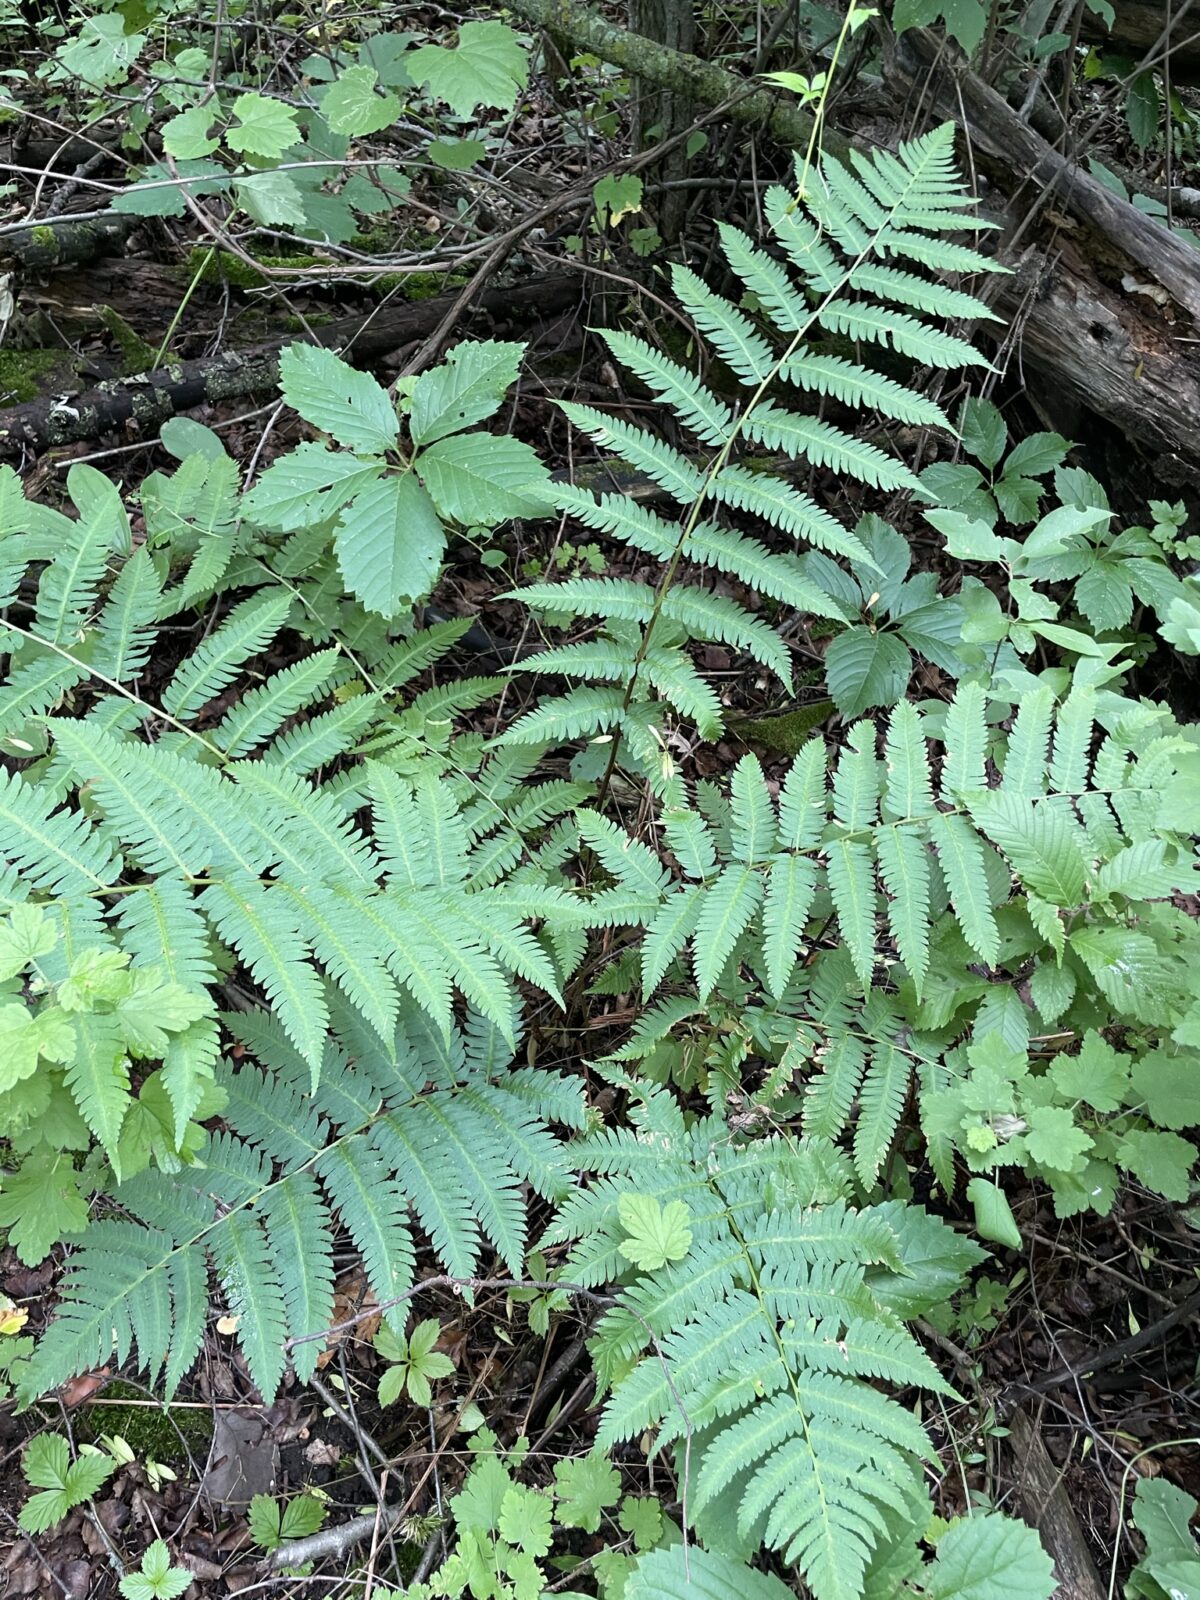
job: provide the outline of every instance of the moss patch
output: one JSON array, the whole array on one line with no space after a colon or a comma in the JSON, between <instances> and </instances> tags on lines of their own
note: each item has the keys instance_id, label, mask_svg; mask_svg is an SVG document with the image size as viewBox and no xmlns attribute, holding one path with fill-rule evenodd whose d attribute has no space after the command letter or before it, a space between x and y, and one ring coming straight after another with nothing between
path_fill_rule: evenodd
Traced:
<instances>
[{"instance_id":1,"label":"moss patch","mask_svg":"<svg viewBox=\"0 0 1200 1600\"><path fill-rule=\"evenodd\" d=\"M237 288L245 290L262 288L272 281L265 271L249 264L239 256L222 250L213 251L207 246L198 246L190 250L181 270L188 281L198 276L201 282L227 282ZM290 268L315 269L317 264L311 255L301 253L286 255L262 253L256 257L263 269Z\"/></svg>"},{"instance_id":2,"label":"moss patch","mask_svg":"<svg viewBox=\"0 0 1200 1600\"><path fill-rule=\"evenodd\" d=\"M181 1439L181 1434L193 1456L203 1462L211 1441L213 1429L212 1412L206 1407L171 1407L165 1404L146 1404L147 1395L140 1388L117 1381L106 1386L102 1403L92 1403L86 1407L81 1418L80 1432L95 1442L104 1434L122 1436L140 1460L151 1459L169 1466L185 1459L187 1454Z\"/></svg>"},{"instance_id":3,"label":"moss patch","mask_svg":"<svg viewBox=\"0 0 1200 1600\"><path fill-rule=\"evenodd\" d=\"M123 375L130 376L151 370L154 365L158 350L137 334L125 319L111 307L102 306L97 308L100 320L108 332L121 357L121 370Z\"/></svg>"},{"instance_id":4,"label":"moss patch","mask_svg":"<svg viewBox=\"0 0 1200 1600\"><path fill-rule=\"evenodd\" d=\"M0 348L0 405L23 403L37 399L43 388L48 386L48 378L65 362L69 362L69 354L62 349L34 348L21 350Z\"/></svg>"}]
</instances>

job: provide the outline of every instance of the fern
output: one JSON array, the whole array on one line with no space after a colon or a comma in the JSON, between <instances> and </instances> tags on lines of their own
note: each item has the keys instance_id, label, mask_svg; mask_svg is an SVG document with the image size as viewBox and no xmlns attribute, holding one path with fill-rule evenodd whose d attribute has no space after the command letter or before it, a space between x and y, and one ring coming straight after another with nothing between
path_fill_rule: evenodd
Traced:
<instances>
[{"instance_id":1,"label":"fern","mask_svg":"<svg viewBox=\"0 0 1200 1600\"><path fill-rule=\"evenodd\" d=\"M699 1533L715 1535L728 1553L748 1555L762 1542L799 1567L817 1600L857 1600L876 1545L886 1543L887 1510L903 1506L932 1447L912 1412L878 1387L949 1392L932 1363L887 1307L886 1283L895 1275L922 1274L913 1252L915 1236L896 1231L889 1208L850 1209L845 1202L848 1174L830 1146L811 1136L797 1144L769 1138L740 1146L717 1116L688 1124L669 1094L638 1087L633 1115L635 1131L605 1131L574 1145L574 1158L595 1182L565 1204L543 1243L576 1241L562 1271L572 1282L602 1283L621 1270L620 1196L630 1192L686 1207L690 1242L686 1259L628 1280L596 1328L592 1356L610 1388L598 1438L606 1446L654 1430L656 1450L674 1445L688 1489L688 1513Z\"/></svg>"},{"instance_id":2,"label":"fern","mask_svg":"<svg viewBox=\"0 0 1200 1600\"><path fill-rule=\"evenodd\" d=\"M1039 697L1017 713L1008 750L992 745L987 697L965 683L947 709L940 740L931 741L921 713L904 702L879 730L865 719L854 725L831 770L823 743L811 740L789 768L776 804L755 757L742 758L731 781L732 804L726 836L715 835L682 797L668 816L668 836L683 873L679 889L664 885L645 949L643 977L649 994L687 941L692 943L695 980L702 1000L712 993L734 953L759 967L772 997L784 996L814 915L833 922L865 993L879 967L894 960L920 1000L929 974L931 941L946 909L976 958L990 965L1000 952L996 908L1017 886L1025 898L1070 913L1102 895L1116 864L1135 841L1115 820L1134 796L1146 796L1152 770L1097 757L1089 783L1090 722L1077 717L1071 696L1057 710ZM1181 834L1173 848L1162 838L1179 883L1190 877L1188 843ZM1036 798L1010 792L1006 773L1015 749L1021 789L1038 788ZM1042 771L1034 775L1029 719L1037 722ZM1098 816L1095 805L1107 808L1105 837L1076 813ZM1061 775L1085 787L1069 794L1056 791ZM1160 888L1173 874L1164 857L1153 884ZM1158 805L1154 826L1169 830L1171 817ZM998 787L986 786L989 761L998 772ZM653 893L653 877L647 873L640 888ZM1053 728L1055 756L1046 748Z\"/></svg>"},{"instance_id":3,"label":"fern","mask_svg":"<svg viewBox=\"0 0 1200 1600\"><path fill-rule=\"evenodd\" d=\"M527 605L555 622L592 615L604 623L600 637L539 652L518 669L613 685L612 689L577 688L518 719L505 738L558 742L612 733L628 743L643 774L661 783L657 758L640 759L630 708L656 698L710 739L720 732L721 710L681 659L688 639L721 640L750 655L791 688L791 663L773 631L738 603L689 580L716 571L755 594L843 624L855 614L794 552L805 545L871 571L875 561L862 540L779 471L790 463L826 467L872 488L912 489L916 480L900 461L824 418L795 411L773 392L800 388L897 421L947 426L936 404L865 364L818 351L819 332L883 348L940 371L981 364L974 349L936 323L988 315L975 297L892 263L899 257L956 270L997 270L981 256L940 236L959 226L966 199L954 174L950 125L889 154L881 152L851 170L827 156L798 201L778 187L767 192L766 210L778 259L728 224L719 230L729 268L758 308L755 319L679 265L671 272L675 293L694 323L748 394L746 406L734 405L661 350L622 331L604 335L613 356L641 380L701 452L696 456L595 407L563 404L574 425L648 479L681 508L676 519L617 495L593 496L567 485L553 491L555 505L584 524L656 557L665 567L657 589L609 578L534 585L518 592ZM673 624L671 671L663 671L655 649ZM848 894L864 881L857 862L838 877ZM747 453L757 444L785 458L765 466ZM644 641L631 652L622 623L636 623ZM734 528L711 519L723 510L747 526Z\"/></svg>"},{"instance_id":4,"label":"fern","mask_svg":"<svg viewBox=\"0 0 1200 1600\"><path fill-rule=\"evenodd\" d=\"M265 1399L276 1394L289 1357L300 1378L311 1376L333 1313L334 1227L341 1224L362 1256L374 1294L389 1305L413 1287L415 1264L412 1212L448 1272L465 1278L475 1272L485 1243L496 1250L510 1272L520 1273L525 1247L524 1182L547 1199L561 1198L567 1186L565 1153L547 1124L583 1125L583 1108L577 1085L510 1067L510 1052L496 1047L495 1031L477 1017L443 1043L410 1008L393 1038L362 1055L357 1034L344 1042L338 1025L327 1043L321 1084L311 1099L308 1065L276 1023L262 1012L224 1018L250 1054L237 1067L221 1064L216 1080L228 1097L223 1132L209 1135L190 1166L175 1178L147 1171L112 1192L120 1218L101 1217L86 1229L71 1258L57 1314L40 1345L26 1381L27 1399L112 1357L136 1356L137 1364L172 1392L196 1358L203 1332L210 1270L235 1315L251 1375Z\"/></svg>"}]
</instances>

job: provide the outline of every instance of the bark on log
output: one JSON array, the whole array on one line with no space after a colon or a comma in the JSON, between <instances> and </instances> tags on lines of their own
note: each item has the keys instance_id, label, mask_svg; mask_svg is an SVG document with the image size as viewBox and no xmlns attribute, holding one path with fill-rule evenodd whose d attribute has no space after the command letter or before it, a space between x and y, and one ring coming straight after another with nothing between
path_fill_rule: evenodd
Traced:
<instances>
[{"instance_id":1,"label":"bark on log","mask_svg":"<svg viewBox=\"0 0 1200 1600\"><path fill-rule=\"evenodd\" d=\"M1157 315L1142 309L1141 297L1114 290L1102 283L1073 249L1065 249L1054 261L1032 250L1012 278L1001 281L994 303L1015 329L1012 375L1025 381L1036 399L1039 386L1065 432L1082 435L1063 414L1063 398L1109 422L1120 433L1159 454L1156 470L1164 485L1179 489L1200 477L1200 353L1195 345L1177 340Z\"/></svg>"},{"instance_id":2,"label":"bark on log","mask_svg":"<svg viewBox=\"0 0 1200 1600\"><path fill-rule=\"evenodd\" d=\"M1060 1470L1056 1467L1030 1417L1019 1409L1007 1419L1013 1458L1011 1470L1016 1496L1027 1521L1037 1530L1054 1564L1058 1584L1055 1600L1106 1600L1106 1590L1098 1577L1089 1546L1067 1496Z\"/></svg>"},{"instance_id":3,"label":"bark on log","mask_svg":"<svg viewBox=\"0 0 1200 1600\"><path fill-rule=\"evenodd\" d=\"M1055 205L1070 212L1162 285L1180 306L1200 324L1200 252L1176 234L1123 199L1053 148L1010 107L1004 98L969 71L947 71L939 65L942 54L940 40L927 30L913 29L900 36L889 53L888 77L907 93L918 84L939 115L962 123L975 149L982 149L1018 181L1027 178L1052 195Z\"/></svg>"},{"instance_id":4,"label":"bark on log","mask_svg":"<svg viewBox=\"0 0 1200 1600\"><path fill-rule=\"evenodd\" d=\"M812 117L765 90L754 90L747 80L690 54L681 53L614 24L576 0L511 0L510 8L535 25L569 40L578 50L587 51L641 79L709 107L728 105L729 120L762 130L784 146L804 148L812 129ZM825 149L843 154L849 143L829 129L824 140Z\"/></svg>"},{"instance_id":5,"label":"bark on log","mask_svg":"<svg viewBox=\"0 0 1200 1600\"><path fill-rule=\"evenodd\" d=\"M28 271L47 271L64 265L85 263L107 255L120 253L138 217L114 214L89 220L74 220L67 214L0 235L0 262L15 262Z\"/></svg>"},{"instance_id":6,"label":"bark on log","mask_svg":"<svg viewBox=\"0 0 1200 1600\"><path fill-rule=\"evenodd\" d=\"M270 390L278 383L279 349L303 336L292 333L253 349L179 363L129 379L112 380L80 395L39 400L0 412L0 458L81 441L131 425L136 436L151 440L163 422L182 411ZM341 319L314 330L317 343L343 351L360 364L430 335L459 298L457 292L374 314ZM579 280L568 274L552 274L512 287L489 289L480 294L473 310L497 321L527 323L547 318L579 303Z\"/></svg>"},{"instance_id":7,"label":"bark on log","mask_svg":"<svg viewBox=\"0 0 1200 1600\"><path fill-rule=\"evenodd\" d=\"M1162 70L1160 39L1169 32L1170 72L1173 80L1190 79L1200 76L1200 7L1194 2L1185 9L1181 0L1172 0L1170 22L1164 3L1143 3L1139 0L1117 0L1115 21L1111 29L1106 28L1102 19L1087 9L1083 13L1080 37L1086 42L1106 47L1139 63L1151 52L1156 52L1152 65Z\"/></svg>"}]
</instances>

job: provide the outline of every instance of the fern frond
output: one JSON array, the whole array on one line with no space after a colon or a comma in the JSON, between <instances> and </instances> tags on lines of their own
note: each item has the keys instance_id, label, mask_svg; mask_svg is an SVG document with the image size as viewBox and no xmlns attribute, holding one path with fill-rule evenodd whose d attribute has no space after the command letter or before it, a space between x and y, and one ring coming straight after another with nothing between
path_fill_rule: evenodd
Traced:
<instances>
[{"instance_id":1,"label":"fern frond","mask_svg":"<svg viewBox=\"0 0 1200 1600\"><path fill-rule=\"evenodd\" d=\"M838 1138L849 1123L851 1112L867 1063L866 1045L852 1033L843 1033L831 1041L820 1057L820 1072L809 1079L805 1087L802 1116L805 1137Z\"/></svg>"},{"instance_id":2,"label":"fern frond","mask_svg":"<svg viewBox=\"0 0 1200 1600\"><path fill-rule=\"evenodd\" d=\"M861 542L807 495L767 473L755 473L741 467L732 466L724 469L713 482L711 492L715 498L725 504L760 518L796 540L812 544L873 569L876 565Z\"/></svg>"},{"instance_id":3,"label":"fern frond","mask_svg":"<svg viewBox=\"0 0 1200 1600\"><path fill-rule=\"evenodd\" d=\"M278 732L284 722L315 701L326 691L342 660L341 650L332 647L304 657L294 664L275 673L265 682L244 696L211 733L211 740L230 758L244 756Z\"/></svg>"},{"instance_id":4,"label":"fern frond","mask_svg":"<svg viewBox=\"0 0 1200 1600\"><path fill-rule=\"evenodd\" d=\"M818 418L790 411L767 401L754 409L742 430L746 437L768 448L781 451L794 459L806 459L814 466L828 469L883 490L896 491L916 488L917 480L905 465L879 449Z\"/></svg>"},{"instance_id":5,"label":"fern frond","mask_svg":"<svg viewBox=\"0 0 1200 1600\"><path fill-rule=\"evenodd\" d=\"M781 377L788 383L855 409L872 409L890 420L909 425L950 428L949 420L935 403L895 380L851 362L840 356L804 351L787 358L781 368Z\"/></svg>"},{"instance_id":6,"label":"fern frond","mask_svg":"<svg viewBox=\"0 0 1200 1600\"><path fill-rule=\"evenodd\" d=\"M580 430L615 453L631 467L643 472L675 499L686 504L693 500L703 485L703 474L682 454L647 432L592 408L572 402L562 402L562 409Z\"/></svg>"},{"instance_id":7,"label":"fern frond","mask_svg":"<svg viewBox=\"0 0 1200 1600\"><path fill-rule=\"evenodd\" d=\"M162 701L165 708L179 719L193 718L211 700L231 683L248 659L265 649L282 627L291 608L292 598L287 590L252 596L235 607L202 645L181 663L163 690Z\"/></svg>"},{"instance_id":8,"label":"fern frond","mask_svg":"<svg viewBox=\"0 0 1200 1600\"><path fill-rule=\"evenodd\" d=\"M719 447L730 437L734 419L731 409L712 395L700 379L641 340L621 332L606 330L601 336L618 361L644 381L659 401L669 404L683 423L704 443Z\"/></svg>"},{"instance_id":9,"label":"fern frond","mask_svg":"<svg viewBox=\"0 0 1200 1600\"><path fill-rule=\"evenodd\" d=\"M854 1138L854 1157L856 1169L864 1190L870 1190L891 1147L901 1117L910 1079L909 1061L891 1044L881 1044L875 1048L859 1091L859 1109Z\"/></svg>"},{"instance_id":10,"label":"fern frond","mask_svg":"<svg viewBox=\"0 0 1200 1600\"><path fill-rule=\"evenodd\" d=\"M31 886L53 893L86 895L115 883L121 870L104 835L92 829L82 816L54 809L55 801L16 775L0 768L0 856L9 865L19 869Z\"/></svg>"},{"instance_id":11,"label":"fern frond","mask_svg":"<svg viewBox=\"0 0 1200 1600\"><path fill-rule=\"evenodd\" d=\"M117 682L135 683L144 670L154 642L162 591L162 579L145 546L140 546L124 564L110 590L97 627L91 662L96 671Z\"/></svg>"},{"instance_id":12,"label":"fern frond","mask_svg":"<svg viewBox=\"0 0 1200 1600\"><path fill-rule=\"evenodd\" d=\"M315 1081L320 1069L329 1017L323 989L308 959L308 949L300 932L297 918L281 894L262 887L257 880L232 873L226 881L212 884L199 896L199 905L223 941L235 950L271 1003L293 1043L308 1062Z\"/></svg>"},{"instance_id":13,"label":"fern frond","mask_svg":"<svg viewBox=\"0 0 1200 1600\"><path fill-rule=\"evenodd\" d=\"M727 300L711 291L691 269L675 263L672 267L672 285L676 295L697 326L707 337L724 361L744 384L753 387L768 379L774 364L774 357L769 345L754 328L749 318Z\"/></svg>"},{"instance_id":14,"label":"fern frond","mask_svg":"<svg viewBox=\"0 0 1200 1600\"><path fill-rule=\"evenodd\" d=\"M775 859L768 874L763 907L763 952L769 992L777 999L783 995L802 945L804 930L817 886L816 865L803 856L788 854Z\"/></svg>"},{"instance_id":15,"label":"fern frond","mask_svg":"<svg viewBox=\"0 0 1200 1600\"><path fill-rule=\"evenodd\" d=\"M117 487L92 466L77 462L67 474L67 488L80 514L74 522L62 518L63 539L39 581L33 631L48 641L65 647L79 642L96 603L111 555L129 553L131 540L129 520Z\"/></svg>"},{"instance_id":16,"label":"fern frond","mask_svg":"<svg viewBox=\"0 0 1200 1600\"><path fill-rule=\"evenodd\" d=\"M751 868L731 864L722 871L705 895L698 917L693 948L693 963L696 983L702 1000L706 999L713 989L738 940L749 924L762 898L762 877Z\"/></svg>"}]
</instances>

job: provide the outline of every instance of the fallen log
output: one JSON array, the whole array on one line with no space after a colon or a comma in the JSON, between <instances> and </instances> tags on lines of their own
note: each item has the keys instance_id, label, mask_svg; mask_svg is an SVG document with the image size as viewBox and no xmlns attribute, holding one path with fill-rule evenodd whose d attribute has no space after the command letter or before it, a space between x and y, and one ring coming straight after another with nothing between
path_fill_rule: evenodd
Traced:
<instances>
[{"instance_id":1,"label":"fallen log","mask_svg":"<svg viewBox=\"0 0 1200 1600\"><path fill-rule=\"evenodd\" d=\"M1081 19L1080 37L1084 41L1132 58L1136 65L1149 56L1151 66L1163 71L1163 57L1169 55L1169 71L1174 82L1200 77L1200 5L1186 6L1177 0L1168 8L1161 3L1145 3L1141 0L1117 0L1115 21L1108 29L1099 15L1086 8Z\"/></svg>"},{"instance_id":2,"label":"fallen log","mask_svg":"<svg viewBox=\"0 0 1200 1600\"><path fill-rule=\"evenodd\" d=\"M68 214L0 234L0 262L15 262L27 271L40 272L71 264L82 264L121 251L134 225L141 219L116 212L96 218L74 219Z\"/></svg>"},{"instance_id":3,"label":"fallen log","mask_svg":"<svg viewBox=\"0 0 1200 1600\"><path fill-rule=\"evenodd\" d=\"M118 430L151 441L164 421L181 412L272 390L278 382L280 348L305 337L295 332L248 350L177 363L130 378L113 379L79 395L50 397L0 411L0 458L88 440ZM431 335L460 297L456 292L419 302L345 318L314 329L313 341L345 353L360 364ZM548 318L579 303L579 281L569 273L545 275L511 287L484 288L472 311L498 322L521 324Z\"/></svg>"},{"instance_id":4,"label":"fallen log","mask_svg":"<svg viewBox=\"0 0 1200 1600\"><path fill-rule=\"evenodd\" d=\"M577 51L586 51L665 91L708 107L725 107L728 118L741 125L758 128L783 145L804 148L812 132L813 120L809 114L740 76L690 54L678 51L613 23L578 0L511 0L510 8L534 25L569 41ZM848 148L848 141L830 129L824 139L825 148L839 154Z\"/></svg>"},{"instance_id":5,"label":"fallen log","mask_svg":"<svg viewBox=\"0 0 1200 1600\"><path fill-rule=\"evenodd\" d=\"M1106 1590L1100 1582L1087 1540L1072 1508L1063 1483L1063 1472L1055 1466L1031 1418L1019 1409L1007 1419L1012 1458L1010 1471L1016 1497L1026 1520L1037 1530L1047 1553L1053 1561L1057 1581L1056 1600L1105 1600Z\"/></svg>"},{"instance_id":6,"label":"fallen log","mask_svg":"<svg viewBox=\"0 0 1200 1600\"><path fill-rule=\"evenodd\" d=\"M961 122L977 154L981 150L993 159L1014 187L1028 180L1108 243L1113 250L1151 275L1190 316L1200 323L1200 254L1191 243L1119 196L1049 144L996 92L970 71L945 69L941 41L926 29L912 29L897 38L888 53L885 78L905 96L917 87L936 114Z\"/></svg>"}]
</instances>

